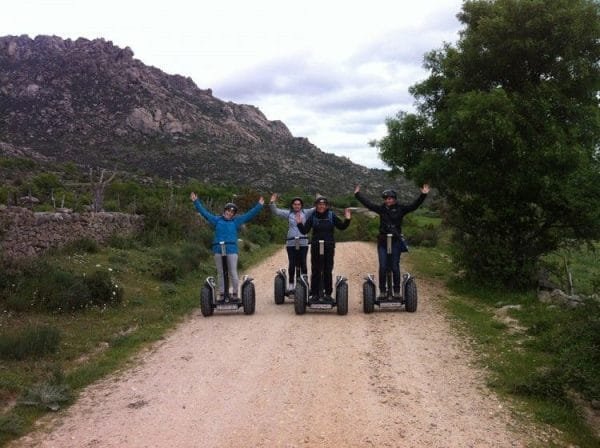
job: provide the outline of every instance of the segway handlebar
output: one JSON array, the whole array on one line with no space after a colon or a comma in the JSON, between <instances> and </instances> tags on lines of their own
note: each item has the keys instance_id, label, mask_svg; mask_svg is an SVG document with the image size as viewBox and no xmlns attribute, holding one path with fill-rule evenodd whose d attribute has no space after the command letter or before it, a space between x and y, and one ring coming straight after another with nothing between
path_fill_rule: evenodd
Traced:
<instances>
[{"instance_id":1,"label":"segway handlebar","mask_svg":"<svg viewBox=\"0 0 600 448\"><path fill-rule=\"evenodd\" d=\"M226 256L226 245L231 244L235 245L237 243L233 242L220 241L220 242L212 244L213 248L215 246L220 246L221 250L221 254L222 256Z\"/></svg>"},{"instance_id":2,"label":"segway handlebar","mask_svg":"<svg viewBox=\"0 0 600 448\"><path fill-rule=\"evenodd\" d=\"M307 239L309 238L305 236L298 236L291 238L287 238L287 241L295 240L295 246L296 250L299 250L300 246L300 239L308 240Z\"/></svg>"}]
</instances>

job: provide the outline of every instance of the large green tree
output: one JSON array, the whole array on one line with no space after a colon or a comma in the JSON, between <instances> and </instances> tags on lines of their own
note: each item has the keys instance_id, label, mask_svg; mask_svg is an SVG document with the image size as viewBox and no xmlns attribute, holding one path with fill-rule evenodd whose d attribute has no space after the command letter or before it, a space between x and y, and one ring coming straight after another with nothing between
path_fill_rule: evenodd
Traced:
<instances>
[{"instance_id":1,"label":"large green tree","mask_svg":"<svg viewBox=\"0 0 600 448\"><path fill-rule=\"evenodd\" d=\"M568 241L597 239L600 235L600 125L599 102L600 80L600 14L598 0L478 0L465 2L458 18L464 26L457 43L425 55L425 67L431 72L427 79L411 87L410 92L416 98L417 113L401 113L387 120L388 135L375 143L384 162L420 183L428 180L448 198L448 219L454 230L458 261L468 274L496 283L523 285L530 282L540 256Z\"/></svg>"}]
</instances>

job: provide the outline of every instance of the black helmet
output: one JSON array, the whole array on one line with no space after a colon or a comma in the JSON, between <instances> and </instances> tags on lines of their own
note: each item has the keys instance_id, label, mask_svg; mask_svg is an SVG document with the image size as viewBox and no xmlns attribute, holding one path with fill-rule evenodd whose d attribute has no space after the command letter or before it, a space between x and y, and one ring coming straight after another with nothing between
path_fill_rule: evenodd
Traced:
<instances>
[{"instance_id":1,"label":"black helmet","mask_svg":"<svg viewBox=\"0 0 600 448\"><path fill-rule=\"evenodd\" d=\"M328 199L327 198L323 196L320 196L316 198L314 203L315 207L318 203L326 203L324 204L329 205Z\"/></svg>"},{"instance_id":2,"label":"black helmet","mask_svg":"<svg viewBox=\"0 0 600 448\"><path fill-rule=\"evenodd\" d=\"M299 201L302 207L304 206L304 204L302 198L298 197L295 197L291 199L290 204L290 208L292 208L293 204L295 201Z\"/></svg>"},{"instance_id":3,"label":"black helmet","mask_svg":"<svg viewBox=\"0 0 600 448\"><path fill-rule=\"evenodd\" d=\"M384 199L390 197L396 199L397 199L397 194L394 190L388 189L383 191L381 197Z\"/></svg>"},{"instance_id":4,"label":"black helmet","mask_svg":"<svg viewBox=\"0 0 600 448\"><path fill-rule=\"evenodd\" d=\"M235 213L237 213L237 206L233 203L226 203L224 207L224 211L227 210L231 210Z\"/></svg>"}]
</instances>

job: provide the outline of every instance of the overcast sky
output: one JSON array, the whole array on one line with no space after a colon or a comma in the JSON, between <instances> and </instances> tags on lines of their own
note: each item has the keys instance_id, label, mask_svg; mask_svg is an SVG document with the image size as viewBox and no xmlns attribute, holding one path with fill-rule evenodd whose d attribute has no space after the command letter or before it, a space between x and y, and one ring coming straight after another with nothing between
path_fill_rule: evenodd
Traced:
<instances>
[{"instance_id":1,"label":"overcast sky","mask_svg":"<svg viewBox=\"0 0 600 448\"><path fill-rule=\"evenodd\" d=\"M214 96L223 100L255 105L271 120L283 120L294 136L307 138L323 151L349 157L354 162L370 167L386 168L368 142L386 136L385 120L401 110L412 111L414 101L407 88L428 76L422 66L423 55L430 50L441 48L444 42L456 43L460 27L456 15L461 9L463 0L372 0L368 1L330 0L304 0L300 1L272 0L13 0L3 3L0 15L0 35L54 35L64 38L103 38L120 47L130 47L136 59L169 73L191 77L200 89L212 88Z\"/></svg>"}]
</instances>

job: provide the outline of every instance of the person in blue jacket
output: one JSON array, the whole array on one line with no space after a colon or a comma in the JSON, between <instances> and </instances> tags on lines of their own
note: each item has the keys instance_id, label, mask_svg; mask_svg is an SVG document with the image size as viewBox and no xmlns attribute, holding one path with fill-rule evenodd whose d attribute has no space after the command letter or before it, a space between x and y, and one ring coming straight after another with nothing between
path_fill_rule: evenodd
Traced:
<instances>
[{"instance_id":1,"label":"person in blue jacket","mask_svg":"<svg viewBox=\"0 0 600 448\"><path fill-rule=\"evenodd\" d=\"M264 197L260 197L257 204L244 214L237 216L237 206L232 203L227 203L224 207L223 215L215 215L209 212L202 203L193 191L189 196L193 202L195 207L198 212L215 230L212 244L215 263L217 268L219 293L220 299L224 294L224 282L221 249L220 242L225 242L227 265L233 291L232 296L236 300L239 283L237 268L238 260L238 231L241 226L255 217L261 210L264 204Z\"/></svg>"},{"instance_id":2,"label":"person in blue jacket","mask_svg":"<svg viewBox=\"0 0 600 448\"><path fill-rule=\"evenodd\" d=\"M299 197L295 197L291 200L289 209L281 209L276 207L277 194L273 193L271 197L269 206L273 215L280 217L288 220L288 229L286 243L288 262L289 287L292 291L295 287L295 278L296 262L299 261L301 274L307 274L307 264L306 262L308 250L308 237L298 229L296 218L298 215L303 224L314 210L314 208L303 208L303 200ZM296 238L299 238L299 255L298 260L296 260Z\"/></svg>"}]
</instances>

